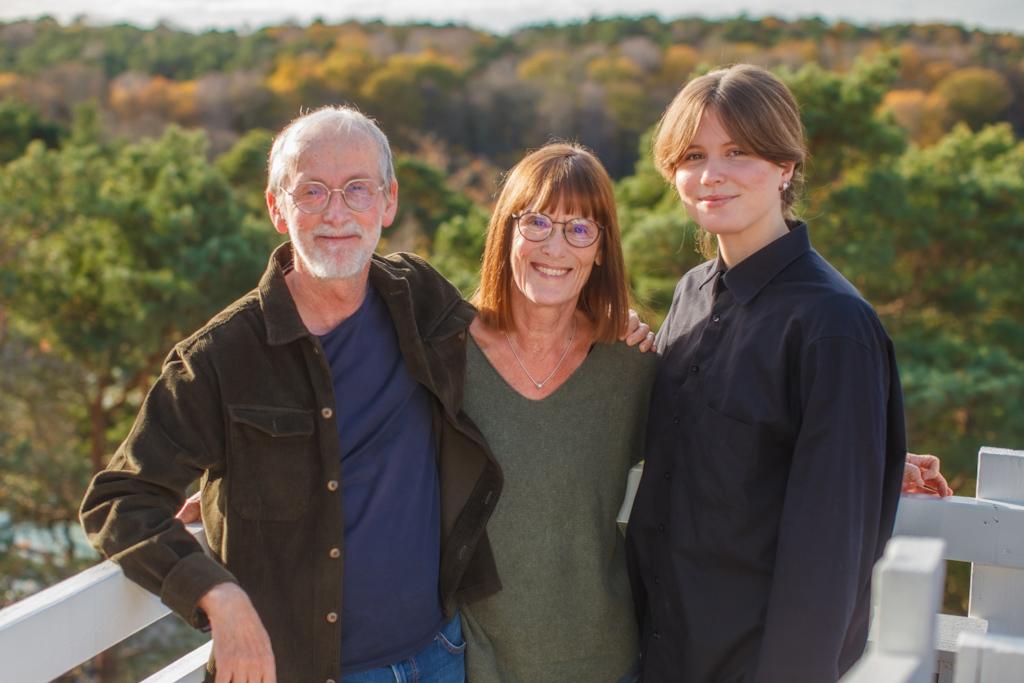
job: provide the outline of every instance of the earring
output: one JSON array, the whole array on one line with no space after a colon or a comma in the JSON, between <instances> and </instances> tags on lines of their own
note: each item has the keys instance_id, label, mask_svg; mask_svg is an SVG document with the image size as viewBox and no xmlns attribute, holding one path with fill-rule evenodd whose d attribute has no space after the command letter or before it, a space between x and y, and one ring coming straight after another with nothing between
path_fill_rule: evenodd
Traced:
<instances>
[{"instance_id":1,"label":"earring","mask_svg":"<svg viewBox=\"0 0 1024 683\"><path fill-rule=\"evenodd\" d=\"M791 183L787 180L780 185L779 192L782 193L786 192L789 188Z\"/></svg>"}]
</instances>

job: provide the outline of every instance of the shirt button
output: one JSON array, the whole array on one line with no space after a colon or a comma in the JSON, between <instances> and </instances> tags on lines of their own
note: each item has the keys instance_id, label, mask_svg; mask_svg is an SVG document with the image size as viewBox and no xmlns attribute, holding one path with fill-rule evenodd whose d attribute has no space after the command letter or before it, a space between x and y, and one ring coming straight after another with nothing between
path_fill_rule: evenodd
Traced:
<instances>
[{"instance_id":1,"label":"shirt button","mask_svg":"<svg viewBox=\"0 0 1024 683\"><path fill-rule=\"evenodd\" d=\"M326 485L328 490L332 492L337 491L339 485L337 480L329 480Z\"/></svg>"},{"instance_id":2,"label":"shirt button","mask_svg":"<svg viewBox=\"0 0 1024 683\"><path fill-rule=\"evenodd\" d=\"M715 323L719 323L722 317L718 314L714 314L712 317L712 322Z\"/></svg>"},{"instance_id":3,"label":"shirt button","mask_svg":"<svg viewBox=\"0 0 1024 683\"><path fill-rule=\"evenodd\" d=\"M341 552L339 548L335 547L330 549L329 553L329 557L333 559L337 559L341 556Z\"/></svg>"},{"instance_id":4,"label":"shirt button","mask_svg":"<svg viewBox=\"0 0 1024 683\"><path fill-rule=\"evenodd\" d=\"M324 407L321 411L322 416L326 419L330 419L333 415L334 412L332 408L328 407Z\"/></svg>"},{"instance_id":5,"label":"shirt button","mask_svg":"<svg viewBox=\"0 0 1024 683\"><path fill-rule=\"evenodd\" d=\"M697 374L699 371L699 366L695 364L690 367L690 370L691 374Z\"/></svg>"},{"instance_id":6,"label":"shirt button","mask_svg":"<svg viewBox=\"0 0 1024 683\"><path fill-rule=\"evenodd\" d=\"M325 618L328 623L333 624L338 621L338 613L334 612L327 613Z\"/></svg>"}]
</instances>

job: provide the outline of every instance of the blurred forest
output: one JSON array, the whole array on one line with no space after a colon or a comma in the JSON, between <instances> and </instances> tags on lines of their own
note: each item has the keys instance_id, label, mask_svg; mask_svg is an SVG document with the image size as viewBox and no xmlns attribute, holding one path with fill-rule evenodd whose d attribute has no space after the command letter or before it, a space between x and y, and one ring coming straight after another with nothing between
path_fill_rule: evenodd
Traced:
<instances>
[{"instance_id":1,"label":"blurred forest","mask_svg":"<svg viewBox=\"0 0 1024 683\"><path fill-rule=\"evenodd\" d=\"M863 26L741 17L729 20L620 18L528 27L503 36L458 26L357 23L272 26L249 34L58 23L50 19L0 24L0 473L0 607L96 562L77 530L76 510L88 479L123 437L169 346L256 283L277 238L266 216L262 195L271 134L301 110L348 101L379 120L396 147L401 213L383 248L418 251L469 294L475 285L487 218L500 174L530 149L560 137L592 147L615 177L627 262L636 298L655 327L665 313L676 279L698 262L693 227L649 158L651 126L686 79L720 65L747 61L774 69L801 101L811 152L807 192L798 212L809 221L815 246L876 306L896 344L906 399L911 450L938 454L959 493L973 496L976 451L982 445L1024 448L1024 163L1024 37L938 25ZM66 680L138 680L141 666L111 654ZM967 574L951 570L947 608L966 607Z\"/></svg>"}]
</instances>

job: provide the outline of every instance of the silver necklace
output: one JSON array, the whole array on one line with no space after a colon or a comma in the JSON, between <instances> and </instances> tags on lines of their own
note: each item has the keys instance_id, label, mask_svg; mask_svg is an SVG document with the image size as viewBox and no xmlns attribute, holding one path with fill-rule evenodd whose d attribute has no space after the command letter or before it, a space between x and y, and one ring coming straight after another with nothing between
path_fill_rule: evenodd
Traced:
<instances>
[{"instance_id":1,"label":"silver necklace","mask_svg":"<svg viewBox=\"0 0 1024 683\"><path fill-rule=\"evenodd\" d=\"M538 390L542 389L545 384L553 377L567 356L573 342L576 331L576 319L574 314L573 319L573 328L567 344L560 358L553 369L543 380L538 382L528 370L520 358L510 337L507 332L503 333L516 361L519 366Z\"/></svg>"}]
</instances>

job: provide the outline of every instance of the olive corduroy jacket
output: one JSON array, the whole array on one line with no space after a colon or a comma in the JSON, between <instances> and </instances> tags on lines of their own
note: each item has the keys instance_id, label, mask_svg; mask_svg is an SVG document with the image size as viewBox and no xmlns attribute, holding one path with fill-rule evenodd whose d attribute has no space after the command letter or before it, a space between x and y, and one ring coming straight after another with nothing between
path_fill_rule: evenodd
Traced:
<instances>
[{"instance_id":1,"label":"olive corduroy jacket","mask_svg":"<svg viewBox=\"0 0 1024 683\"><path fill-rule=\"evenodd\" d=\"M318 339L303 324L284 280L293 263L290 244L277 248L257 288L234 303L171 351L130 432L104 471L95 476L82 502L81 519L90 541L102 554L120 563L125 573L195 626L206 625L197 601L218 582L236 582L248 593L270 636L280 681L340 681L342 586L344 559L340 450L332 378ZM474 312L451 284L415 255L373 256L369 278L391 313L402 355L412 375L433 397L441 505L441 557L439 593L448 616L460 605L501 589L485 528L502 488L501 470L476 427L461 411L465 370L465 338ZM212 555L207 554L174 516L189 486L201 477L203 522Z\"/></svg>"}]
</instances>

